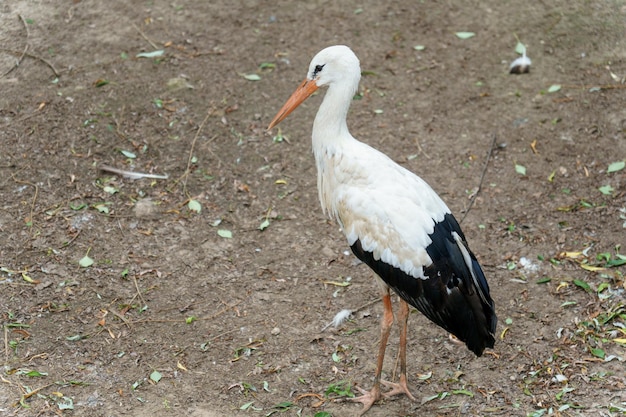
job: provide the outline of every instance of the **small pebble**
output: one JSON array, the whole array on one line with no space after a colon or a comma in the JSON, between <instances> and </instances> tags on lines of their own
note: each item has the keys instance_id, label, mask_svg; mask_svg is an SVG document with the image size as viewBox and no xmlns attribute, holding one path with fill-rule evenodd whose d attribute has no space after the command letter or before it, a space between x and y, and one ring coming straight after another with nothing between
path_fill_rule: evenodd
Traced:
<instances>
[{"instance_id":1,"label":"small pebble","mask_svg":"<svg viewBox=\"0 0 626 417\"><path fill-rule=\"evenodd\" d=\"M135 217L140 218L151 218L157 216L159 212L158 208L151 199L148 198L139 200L135 204L134 211Z\"/></svg>"}]
</instances>

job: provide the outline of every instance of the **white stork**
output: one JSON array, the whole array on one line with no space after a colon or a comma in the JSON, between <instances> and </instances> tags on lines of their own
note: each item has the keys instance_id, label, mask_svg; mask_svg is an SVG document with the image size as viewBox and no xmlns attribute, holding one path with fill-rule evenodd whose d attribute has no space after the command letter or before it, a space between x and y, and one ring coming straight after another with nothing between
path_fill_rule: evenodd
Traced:
<instances>
[{"instance_id":1,"label":"white stork","mask_svg":"<svg viewBox=\"0 0 626 417\"><path fill-rule=\"evenodd\" d=\"M364 394L354 400L364 404L363 414L382 397L403 393L415 401L407 386L406 369L406 343L409 303L431 320L464 342L479 357L486 347L493 347L497 319L486 279L476 258L469 248L463 233L448 207L426 182L379 151L355 139L349 132L346 121L348 109L359 84L361 74L359 60L350 48L340 45L323 49L311 61L306 78L291 96L269 125L268 130L279 123L318 88L327 86L328 90L315 118L312 135L312 145L317 167L319 199L324 212L339 223L354 254L380 277L384 312L381 322L381 337L374 385L370 391L359 390ZM400 359L400 375L398 384L380 380L385 350L393 319L390 288L400 296L399 322L401 326L399 355ZM382 393L380 383L392 388L389 392Z\"/></svg>"}]
</instances>

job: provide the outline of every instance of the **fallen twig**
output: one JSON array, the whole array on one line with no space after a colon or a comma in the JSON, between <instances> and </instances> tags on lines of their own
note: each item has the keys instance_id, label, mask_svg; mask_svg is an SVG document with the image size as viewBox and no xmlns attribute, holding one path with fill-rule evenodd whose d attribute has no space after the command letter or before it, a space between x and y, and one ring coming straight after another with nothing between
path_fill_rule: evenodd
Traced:
<instances>
[{"instance_id":1,"label":"fallen twig","mask_svg":"<svg viewBox=\"0 0 626 417\"><path fill-rule=\"evenodd\" d=\"M167 179L170 177L167 175L162 175L142 173L130 171L123 170L106 165L100 165L99 169L106 172L109 172L120 175L126 178L133 179L149 178L150 179Z\"/></svg>"},{"instance_id":2,"label":"fallen twig","mask_svg":"<svg viewBox=\"0 0 626 417\"><path fill-rule=\"evenodd\" d=\"M414 138L416 139L414 140L419 152L421 152L427 159L431 159L431 158L422 148L419 142L419 140L418 138Z\"/></svg>"},{"instance_id":3,"label":"fallen twig","mask_svg":"<svg viewBox=\"0 0 626 417\"><path fill-rule=\"evenodd\" d=\"M22 394L20 399L18 403L13 404L13 406L17 406L17 404L24 405L24 401L43 390L51 386L55 385L54 381L53 383L48 384L34 390L26 392L26 389L20 383L19 387L24 393Z\"/></svg>"},{"instance_id":4,"label":"fallen twig","mask_svg":"<svg viewBox=\"0 0 626 417\"><path fill-rule=\"evenodd\" d=\"M113 310L107 310L109 311L114 315L120 319L128 328L132 328L132 326L128 319L127 319L121 314Z\"/></svg>"},{"instance_id":5,"label":"fallen twig","mask_svg":"<svg viewBox=\"0 0 626 417\"><path fill-rule=\"evenodd\" d=\"M155 43L150 40L147 36L137 25L133 24L133 25L140 35L156 50L160 49Z\"/></svg>"},{"instance_id":6,"label":"fallen twig","mask_svg":"<svg viewBox=\"0 0 626 417\"><path fill-rule=\"evenodd\" d=\"M136 289L138 297L139 297L142 303L142 307L148 306L147 305L141 294L140 290L138 286L137 280L135 276L136 275L133 275L133 279L134 285Z\"/></svg>"},{"instance_id":7,"label":"fallen twig","mask_svg":"<svg viewBox=\"0 0 626 417\"><path fill-rule=\"evenodd\" d=\"M11 49L0 47L0 51L13 54L19 56L23 55L42 62L48 66L53 72L55 76L55 77L59 77L59 73L56 69L50 62L43 58L39 56L26 52L16 51Z\"/></svg>"},{"instance_id":8,"label":"fallen twig","mask_svg":"<svg viewBox=\"0 0 626 417\"><path fill-rule=\"evenodd\" d=\"M497 138L497 136L494 132L492 141L489 150L481 175L478 186L476 191L473 195L468 206L464 214L459 223L463 223L464 219L466 218L474 203L480 191L481 191L484 180L489 164Z\"/></svg>"},{"instance_id":9,"label":"fallen twig","mask_svg":"<svg viewBox=\"0 0 626 417\"><path fill-rule=\"evenodd\" d=\"M186 187L187 183L186 179L190 172L190 168L192 163L193 158L193 154L197 140L211 113L210 111L207 111L207 114L201 123L192 141L191 147L189 153L188 160L186 168L184 172L173 184L176 184L184 179L183 186L183 193L187 195L187 189ZM218 136L215 136L208 141L210 142Z\"/></svg>"},{"instance_id":10,"label":"fallen twig","mask_svg":"<svg viewBox=\"0 0 626 417\"><path fill-rule=\"evenodd\" d=\"M14 66L12 67L2 75L2 77L6 76L10 73L15 69L19 67L28 49L29 45L28 43L29 35L28 27L26 22L22 15L18 14L18 16L20 19L25 29L26 33L26 40L24 49Z\"/></svg>"}]
</instances>

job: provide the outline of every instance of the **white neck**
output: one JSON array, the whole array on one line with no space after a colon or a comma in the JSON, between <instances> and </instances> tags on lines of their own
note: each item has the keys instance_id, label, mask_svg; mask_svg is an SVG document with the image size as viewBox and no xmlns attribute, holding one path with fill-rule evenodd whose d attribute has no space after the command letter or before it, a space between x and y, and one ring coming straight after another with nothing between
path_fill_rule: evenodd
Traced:
<instances>
[{"instance_id":1,"label":"white neck","mask_svg":"<svg viewBox=\"0 0 626 417\"><path fill-rule=\"evenodd\" d=\"M346 118L351 101L356 90L354 86L338 83L330 85L316 116L313 127L312 142L313 151L317 167L319 199L324 212L341 223L338 217L332 194L337 185L332 166L342 160L342 154L347 144L357 140L351 136L347 126Z\"/></svg>"},{"instance_id":2,"label":"white neck","mask_svg":"<svg viewBox=\"0 0 626 417\"><path fill-rule=\"evenodd\" d=\"M346 121L347 113L353 97L355 88L351 85L337 83L330 85L316 116L314 121L312 137L313 152L317 158L326 153L334 154L337 147L340 147L342 142L346 141L355 140L349 132Z\"/></svg>"}]
</instances>

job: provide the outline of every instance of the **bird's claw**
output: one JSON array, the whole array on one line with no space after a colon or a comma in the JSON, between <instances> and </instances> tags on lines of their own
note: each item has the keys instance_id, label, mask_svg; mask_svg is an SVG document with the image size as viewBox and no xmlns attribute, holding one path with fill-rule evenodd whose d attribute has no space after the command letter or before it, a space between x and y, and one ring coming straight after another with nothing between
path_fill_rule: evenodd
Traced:
<instances>
[{"instance_id":1,"label":"bird's claw","mask_svg":"<svg viewBox=\"0 0 626 417\"><path fill-rule=\"evenodd\" d=\"M407 384L406 378L402 374L398 383L394 383L387 381L383 380L379 381L384 385L391 388L391 390L382 394L385 398L389 398L393 396L401 394L405 394L411 401L415 402L417 401L410 391Z\"/></svg>"},{"instance_id":2,"label":"bird's claw","mask_svg":"<svg viewBox=\"0 0 626 417\"><path fill-rule=\"evenodd\" d=\"M379 385L375 385L370 391L365 390L357 386L355 387L362 395L358 397L352 398L351 397L351 401L363 403L363 407L358 416L364 415L372 406L375 403L382 398L382 396Z\"/></svg>"},{"instance_id":3,"label":"bird's claw","mask_svg":"<svg viewBox=\"0 0 626 417\"><path fill-rule=\"evenodd\" d=\"M398 383L395 383L384 380L380 380L380 384L384 385L391 388L391 390L383 393L380 389L380 385L376 384L374 386L370 391L365 390L357 386L355 388L363 395L351 399L351 401L363 403L363 408L357 416L361 416L367 412L372 406L376 402L383 398L389 398L401 394L406 395L411 401L416 402L417 400L410 391L408 387L406 377L402 374Z\"/></svg>"}]
</instances>

